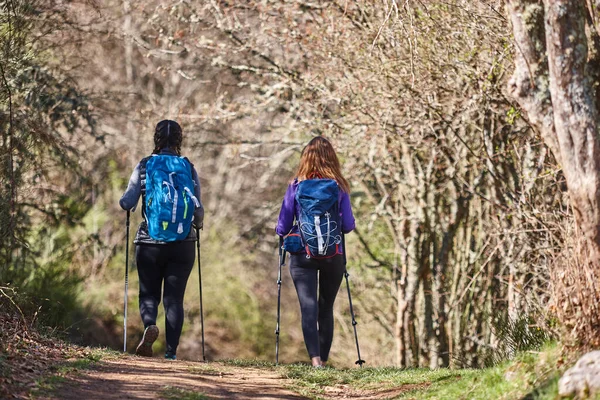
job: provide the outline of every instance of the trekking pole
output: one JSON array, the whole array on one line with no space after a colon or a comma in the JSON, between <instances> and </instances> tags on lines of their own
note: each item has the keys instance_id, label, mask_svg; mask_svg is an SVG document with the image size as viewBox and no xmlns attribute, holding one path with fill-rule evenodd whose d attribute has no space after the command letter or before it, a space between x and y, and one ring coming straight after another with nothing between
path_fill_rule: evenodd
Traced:
<instances>
[{"instance_id":1,"label":"trekking pole","mask_svg":"<svg viewBox=\"0 0 600 400\"><path fill-rule=\"evenodd\" d=\"M349 302L349 306L352 319L352 323L354 331L357 352L358 356L358 360L354 363L361 367L366 362L361 358L356 325L357 324L353 310L353 307L349 283L349 274L347 270L346 249L345 242L345 238L342 234L343 249L344 253L344 263L345 269L344 274L346 282Z\"/></svg>"},{"instance_id":2,"label":"trekking pole","mask_svg":"<svg viewBox=\"0 0 600 400\"><path fill-rule=\"evenodd\" d=\"M281 278L282 274L282 267L285 263L285 251L283 248L283 237L280 237L279 242L279 269L277 283L278 288L277 311L277 321L275 333L276 335L276 365L278 365L279 350L280 320L280 314L281 292L281 286L282 282Z\"/></svg>"},{"instance_id":3,"label":"trekking pole","mask_svg":"<svg viewBox=\"0 0 600 400\"><path fill-rule=\"evenodd\" d=\"M127 320L128 298L128 272L129 250L129 239L130 217L130 210L127 210L126 223L126 249L125 272L124 300L124 339L123 352L127 352Z\"/></svg>"},{"instance_id":4,"label":"trekking pole","mask_svg":"<svg viewBox=\"0 0 600 400\"><path fill-rule=\"evenodd\" d=\"M202 354L202 360L206 362L205 351L205 346L204 327L203 312L202 289L201 263L200 254L200 230L196 226L197 244L198 271L199 277L199 284L200 306L201 332Z\"/></svg>"}]
</instances>

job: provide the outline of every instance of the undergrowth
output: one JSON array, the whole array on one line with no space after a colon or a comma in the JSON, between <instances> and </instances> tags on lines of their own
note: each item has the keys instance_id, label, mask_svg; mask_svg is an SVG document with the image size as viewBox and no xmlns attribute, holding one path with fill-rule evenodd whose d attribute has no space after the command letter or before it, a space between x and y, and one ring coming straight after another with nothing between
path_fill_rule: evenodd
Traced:
<instances>
[{"instance_id":1,"label":"undergrowth","mask_svg":"<svg viewBox=\"0 0 600 400\"><path fill-rule=\"evenodd\" d=\"M76 346L62 340L51 330L39 329L34 316L25 311L8 293L14 293L6 288L0 288L0 355L0 398L22 398L51 390L58 383L62 382L66 375L89 366L112 353L103 349L93 349Z\"/></svg>"}]
</instances>

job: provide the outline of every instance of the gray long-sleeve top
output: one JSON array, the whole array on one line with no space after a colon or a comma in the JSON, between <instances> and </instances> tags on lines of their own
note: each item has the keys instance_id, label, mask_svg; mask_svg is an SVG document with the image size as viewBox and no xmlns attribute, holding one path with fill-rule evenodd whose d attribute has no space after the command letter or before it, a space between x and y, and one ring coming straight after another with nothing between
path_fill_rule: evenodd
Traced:
<instances>
[{"instance_id":1,"label":"gray long-sleeve top","mask_svg":"<svg viewBox=\"0 0 600 400\"><path fill-rule=\"evenodd\" d=\"M131 176L126 190L123 194L119 202L122 209L134 211L138 203L141 193L140 163L138 163L134 169ZM192 178L194 182L194 194L201 205L195 208L194 213L194 225L199 228L203 228L204 210L201 199L201 188L199 178L196 170L192 163ZM134 243L157 244L163 243L150 238L145 219L139 226ZM196 240L196 232L191 228L189 236L184 240ZM177 155L172 149L162 149L160 154L164 154Z\"/></svg>"}]
</instances>

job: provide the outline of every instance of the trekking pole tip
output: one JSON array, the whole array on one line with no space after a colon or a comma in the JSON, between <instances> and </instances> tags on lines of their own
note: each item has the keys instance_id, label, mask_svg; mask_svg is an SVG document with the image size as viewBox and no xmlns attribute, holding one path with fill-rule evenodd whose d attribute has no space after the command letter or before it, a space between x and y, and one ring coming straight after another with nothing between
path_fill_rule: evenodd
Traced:
<instances>
[{"instance_id":1,"label":"trekking pole tip","mask_svg":"<svg viewBox=\"0 0 600 400\"><path fill-rule=\"evenodd\" d=\"M358 360L354 363L358 365L362 368L362 365L366 363L366 361L361 359Z\"/></svg>"}]
</instances>

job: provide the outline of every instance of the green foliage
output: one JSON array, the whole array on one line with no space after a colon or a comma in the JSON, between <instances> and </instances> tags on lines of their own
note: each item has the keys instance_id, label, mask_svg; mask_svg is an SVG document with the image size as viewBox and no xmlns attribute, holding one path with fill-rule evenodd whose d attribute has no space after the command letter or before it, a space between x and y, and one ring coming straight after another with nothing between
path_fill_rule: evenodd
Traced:
<instances>
[{"instance_id":1,"label":"green foliage","mask_svg":"<svg viewBox=\"0 0 600 400\"><path fill-rule=\"evenodd\" d=\"M81 161L78 151L73 144L74 138L87 129L93 134L94 122L87 98L60 68L50 67L51 52L44 39L44 32L63 29L66 25L64 10L52 2L44 0L18 0L0 4L0 128L2 136L0 143L0 266L0 282L18 290L19 300L25 311L36 315L36 322L55 327L66 327L73 310L77 308L77 295L81 281L71 264L77 251L67 228L77 225L90 208L87 192L89 182L80 167Z\"/></svg>"},{"instance_id":2,"label":"green foliage","mask_svg":"<svg viewBox=\"0 0 600 400\"><path fill-rule=\"evenodd\" d=\"M469 372L469 370L462 370L440 369L436 370L424 369L403 369L390 367L378 368L360 368L346 369L324 368L317 369L309 365L299 364L295 364L282 367L284 376L287 378L298 380L299 384L311 387L330 386L348 384L358 388L391 388L406 385L411 385L446 380L452 378L458 378Z\"/></svg>"},{"instance_id":3,"label":"green foliage","mask_svg":"<svg viewBox=\"0 0 600 400\"><path fill-rule=\"evenodd\" d=\"M515 123L521 116L520 110L513 108L515 107L510 107L508 111L507 112L507 123L511 125L514 125Z\"/></svg>"},{"instance_id":4,"label":"green foliage","mask_svg":"<svg viewBox=\"0 0 600 400\"><path fill-rule=\"evenodd\" d=\"M61 372L69 372L75 370L85 369L89 369L94 363L98 361L93 359L87 358L83 358L85 359L81 359L68 362L67 364L60 367L59 370Z\"/></svg>"},{"instance_id":5,"label":"green foliage","mask_svg":"<svg viewBox=\"0 0 600 400\"><path fill-rule=\"evenodd\" d=\"M78 307L77 300L81 278L71 273L65 264L59 262L36 266L32 266L28 268L12 268L0 275L0 280L18 289L17 301L26 315L36 315L34 320L44 326L66 328L70 322L70 314Z\"/></svg>"},{"instance_id":6,"label":"green foliage","mask_svg":"<svg viewBox=\"0 0 600 400\"><path fill-rule=\"evenodd\" d=\"M557 364L561 353L556 345L550 345L541 352L530 352L520 353L514 361L483 370L468 370L460 379L450 383L444 382L434 383L427 389L409 393L399 398L440 399L508 399L522 398L535 399L555 399L557 395L557 384L560 374Z\"/></svg>"},{"instance_id":7,"label":"green foliage","mask_svg":"<svg viewBox=\"0 0 600 400\"><path fill-rule=\"evenodd\" d=\"M78 153L72 144L73 137L87 128L93 133L94 123L87 99L62 71L48 67L48 52L44 47L43 37L40 32L43 17L49 18L43 22L45 30L56 24L55 29L61 29L60 23L51 19L62 12L51 2L39 0L21 0L3 3L0 21L0 44L3 50L0 54L0 116L0 130L2 137L0 144L0 200L0 243L4 251L0 253L2 268L12 264L16 252L27 252L31 226L39 224L56 225L64 221L75 221L83 214L81 202L85 179L79 166L80 162ZM53 189L45 189L39 187L42 182ZM38 211L38 215L33 214L31 210Z\"/></svg>"},{"instance_id":8,"label":"green foliage","mask_svg":"<svg viewBox=\"0 0 600 400\"><path fill-rule=\"evenodd\" d=\"M437 399L441 400L460 399L513 399L517 398L538 399L555 399L557 392L557 383L561 373L556 366L561 353L556 345L549 345L541 352L521 352L513 361L485 369L440 369L434 370L424 369L374 368L335 369L331 368L316 369L307 365L291 365L279 367L283 376L294 380L294 389L312 398L318 398L325 393L325 388L342 385L369 392L385 390L389 396L399 399Z\"/></svg>"},{"instance_id":9,"label":"green foliage","mask_svg":"<svg viewBox=\"0 0 600 400\"><path fill-rule=\"evenodd\" d=\"M161 397L166 399L179 400L205 400L210 399L206 395L188 390L174 387L170 386L165 386L160 392Z\"/></svg>"},{"instance_id":10,"label":"green foliage","mask_svg":"<svg viewBox=\"0 0 600 400\"><path fill-rule=\"evenodd\" d=\"M193 374L200 375L221 375L223 372L223 368L218 366L215 364L199 364L188 367L188 371Z\"/></svg>"},{"instance_id":11,"label":"green foliage","mask_svg":"<svg viewBox=\"0 0 600 400\"><path fill-rule=\"evenodd\" d=\"M536 323L532 317L528 315L520 315L514 320L507 315L499 314L492 322L492 330L498 339L499 349L494 349L489 356L490 366L510 358L511 355L532 350L537 352L547 343L554 338L548 330Z\"/></svg>"},{"instance_id":12,"label":"green foliage","mask_svg":"<svg viewBox=\"0 0 600 400\"><path fill-rule=\"evenodd\" d=\"M40 397L40 398L47 395L47 393L54 391L57 387L59 385L65 382L66 378L63 376L55 375L50 376L41 379L36 382L36 386L31 390L31 395L34 399Z\"/></svg>"},{"instance_id":13,"label":"green foliage","mask_svg":"<svg viewBox=\"0 0 600 400\"><path fill-rule=\"evenodd\" d=\"M494 367L514 358L516 354L520 354L530 351L539 351L548 343L557 339L551 331L549 327L539 324L531 315L521 314L515 319L510 318L507 314L500 313L488 319L494 339L494 346L482 346L478 354L481 360L482 367ZM455 357L453 361L454 366L461 367L468 367L470 362L459 357Z\"/></svg>"},{"instance_id":14,"label":"green foliage","mask_svg":"<svg viewBox=\"0 0 600 400\"><path fill-rule=\"evenodd\" d=\"M275 364L272 362L256 359L226 359L220 360L223 364L238 367L257 367L266 368L275 367Z\"/></svg>"},{"instance_id":15,"label":"green foliage","mask_svg":"<svg viewBox=\"0 0 600 400\"><path fill-rule=\"evenodd\" d=\"M73 313L79 311L78 297L81 289L82 277L71 265L72 260L80 249L71 246L71 231L65 227L53 228L49 226L42 226L30 232L30 243L26 249L22 249L19 256L12 265L0 270L0 281L16 290L18 296L17 301L27 315L35 315L34 321L39 323L43 326L55 327L64 329L70 325Z\"/></svg>"}]
</instances>

